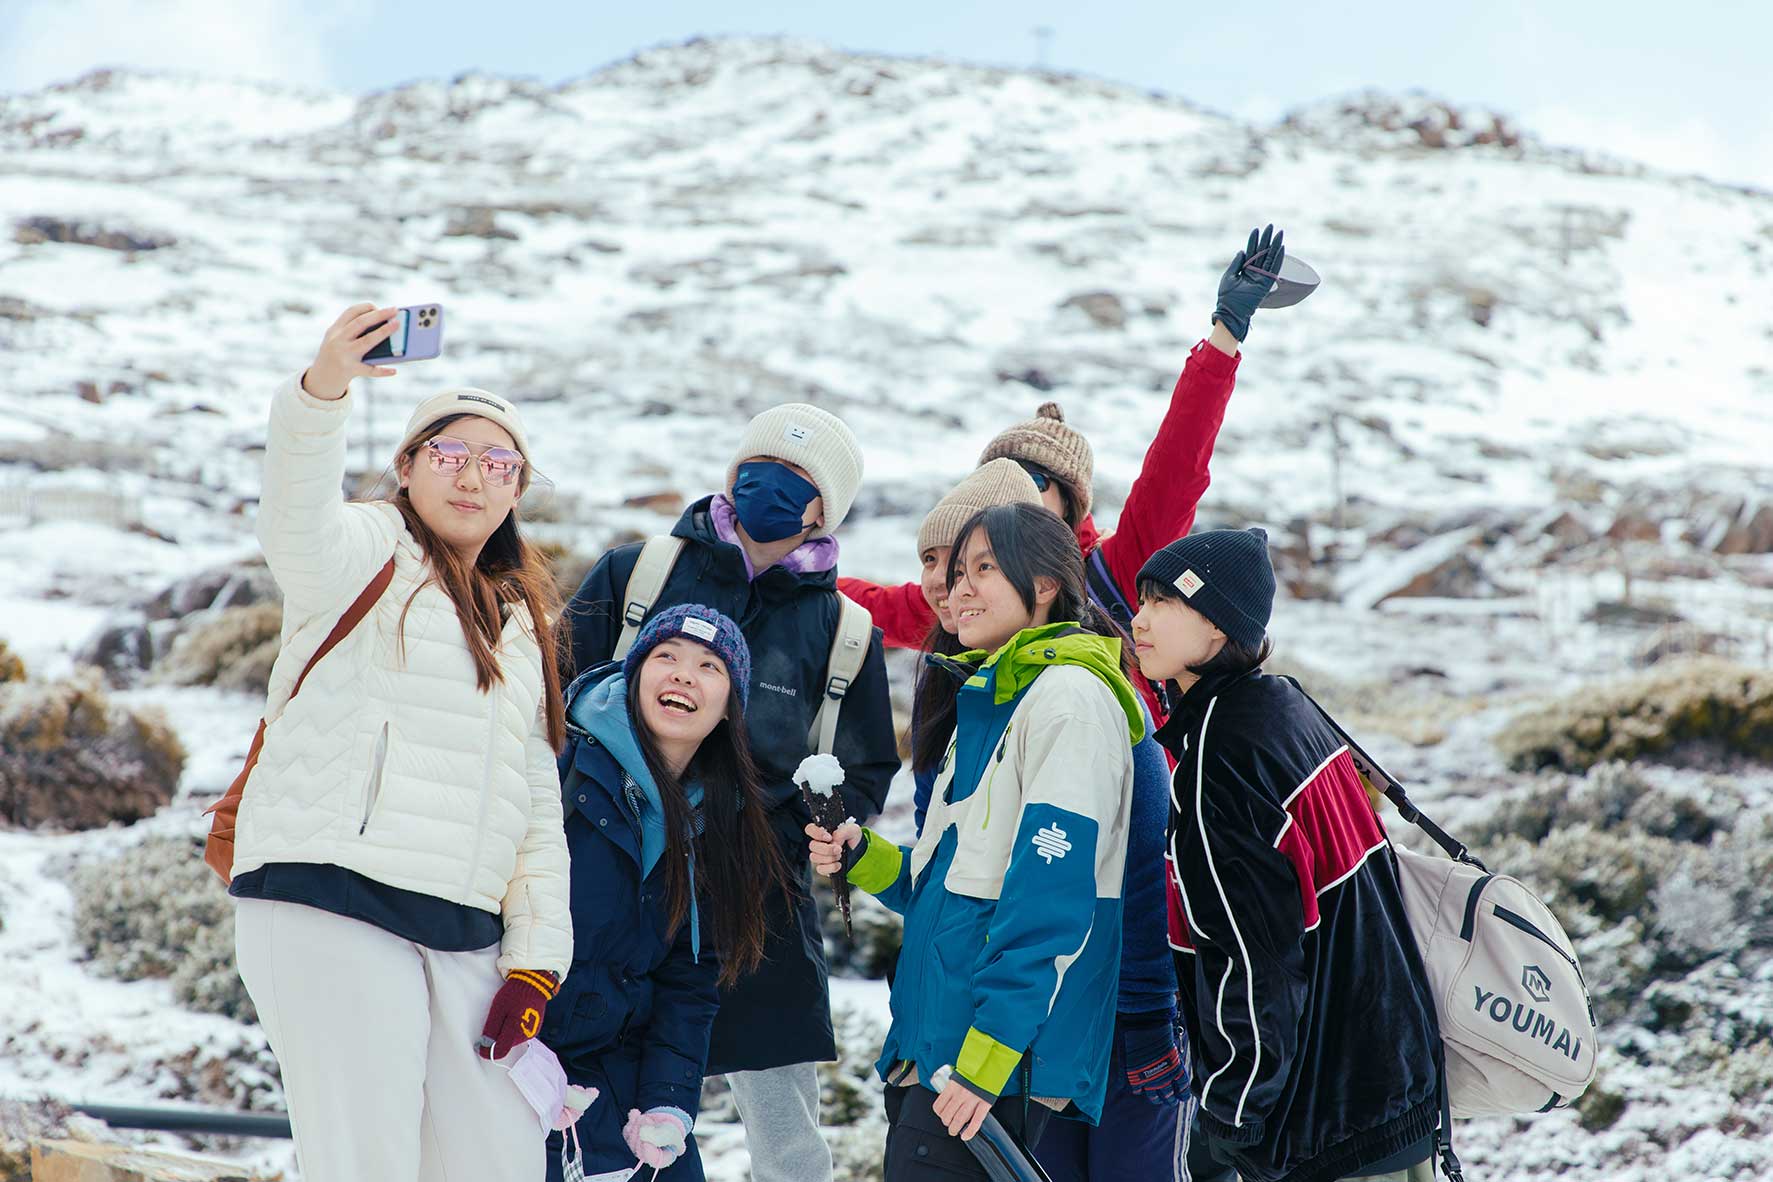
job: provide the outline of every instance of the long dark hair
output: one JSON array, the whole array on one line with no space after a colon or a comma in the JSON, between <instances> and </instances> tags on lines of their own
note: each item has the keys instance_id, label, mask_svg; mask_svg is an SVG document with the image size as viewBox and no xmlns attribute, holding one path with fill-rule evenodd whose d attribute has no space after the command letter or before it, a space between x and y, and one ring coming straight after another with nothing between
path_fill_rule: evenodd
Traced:
<instances>
[{"instance_id":1,"label":"long dark hair","mask_svg":"<svg viewBox=\"0 0 1773 1182\"><path fill-rule=\"evenodd\" d=\"M476 672L477 687L484 693L504 680L497 653L504 626L503 605L522 604L529 617L529 629L540 650L543 678L542 701L548 740L557 752L565 745L565 714L560 682L562 632L558 627L562 602L547 556L523 537L519 524L519 505L514 504L504 521L493 532L472 564L426 525L411 502L407 489L401 486L387 499L398 508L408 529L425 554L431 571L422 586L435 581L454 604ZM453 415L433 423L396 457L396 471L414 462L424 443L437 431L468 415ZM404 604L397 628L403 655L406 619L418 590ZM528 464L523 470L524 489L529 485Z\"/></svg>"},{"instance_id":2,"label":"long dark hair","mask_svg":"<svg viewBox=\"0 0 1773 1182\"><path fill-rule=\"evenodd\" d=\"M762 781L750 750L738 688L729 687L726 717L705 737L680 777L670 770L639 706L639 664L627 681L630 720L637 742L661 796L666 836L665 865L668 938L673 937L688 916L691 893L689 858L694 853L698 910L721 957L720 985L730 987L761 963L769 927L766 900L789 889L789 872L767 820ZM696 834L686 789L691 782L702 785L703 832Z\"/></svg>"},{"instance_id":3,"label":"long dark hair","mask_svg":"<svg viewBox=\"0 0 1773 1182\"><path fill-rule=\"evenodd\" d=\"M946 585L953 588L966 543L977 529L985 532L999 568L1030 612L1035 608L1037 577L1052 578L1059 586L1048 617L1051 623L1074 622L1087 631L1118 641L1122 673L1132 676L1130 657L1121 630L1089 599L1084 562L1075 532L1059 517L1044 507L1018 503L987 508L975 514L958 531L950 556ZM948 669L926 660L918 676L914 706L913 767L919 774L935 770L945 756L955 726L956 696L962 680ZM943 631L938 623L926 644L926 651L937 653L960 651L958 639Z\"/></svg>"}]
</instances>

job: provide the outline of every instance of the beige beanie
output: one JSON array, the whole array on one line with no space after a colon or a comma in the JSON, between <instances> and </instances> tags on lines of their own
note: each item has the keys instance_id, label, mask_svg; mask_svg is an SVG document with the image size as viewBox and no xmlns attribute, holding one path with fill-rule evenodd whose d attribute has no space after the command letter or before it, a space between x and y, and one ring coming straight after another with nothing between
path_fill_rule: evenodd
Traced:
<instances>
[{"instance_id":1,"label":"beige beanie","mask_svg":"<svg viewBox=\"0 0 1773 1182\"><path fill-rule=\"evenodd\" d=\"M532 473L533 463L525 429L515 406L509 400L481 389L464 387L444 390L420 403L410 417L401 443L395 454L402 455L410 448L425 440L437 422L453 416L468 415L483 418L503 428L512 438L519 453L525 460L521 487L527 489Z\"/></svg>"},{"instance_id":2,"label":"beige beanie","mask_svg":"<svg viewBox=\"0 0 1773 1182\"><path fill-rule=\"evenodd\" d=\"M951 546L961 528L975 513L988 508L1017 503L1040 506L1042 502L1037 486L1025 470L1011 458L999 458L982 464L945 496L924 519L917 536L917 553L920 557L933 547Z\"/></svg>"},{"instance_id":3,"label":"beige beanie","mask_svg":"<svg viewBox=\"0 0 1773 1182\"><path fill-rule=\"evenodd\" d=\"M1036 418L1015 425L1002 432L987 445L980 457L981 464L1000 457L1030 462L1046 470L1070 488L1077 503L1079 519L1089 514L1093 503L1093 452L1087 438L1065 423L1063 411L1057 402L1047 402L1038 409Z\"/></svg>"},{"instance_id":4,"label":"beige beanie","mask_svg":"<svg viewBox=\"0 0 1773 1182\"><path fill-rule=\"evenodd\" d=\"M748 424L727 475L726 492L731 497L740 463L758 456L787 461L803 468L823 499L824 525L809 536L814 538L831 535L839 528L854 502L863 476L863 458L859 444L850 429L836 416L808 404L788 403L763 411Z\"/></svg>"}]
</instances>

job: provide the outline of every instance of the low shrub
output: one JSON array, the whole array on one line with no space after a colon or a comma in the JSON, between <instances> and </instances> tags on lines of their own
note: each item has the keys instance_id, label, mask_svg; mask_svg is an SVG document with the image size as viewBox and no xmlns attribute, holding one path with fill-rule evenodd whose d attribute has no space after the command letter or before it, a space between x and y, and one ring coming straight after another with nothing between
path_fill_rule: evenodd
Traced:
<instances>
[{"instance_id":1,"label":"low shrub","mask_svg":"<svg viewBox=\"0 0 1773 1182\"><path fill-rule=\"evenodd\" d=\"M124 980L168 978L179 1001L191 1009L249 1021L256 1015L234 964L234 909L224 888L202 861L202 842L193 838L155 836L113 857L85 862L74 869L70 884L75 899L74 928L79 947L98 973Z\"/></svg>"},{"instance_id":2,"label":"low shrub","mask_svg":"<svg viewBox=\"0 0 1773 1182\"><path fill-rule=\"evenodd\" d=\"M1583 690L1518 717L1498 735L1498 743L1510 766L1518 770L1584 771L1604 761L1647 759L1679 763L1721 758L1773 763L1773 671L1752 669L1708 658L1666 664L1644 675Z\"/></svg>"},{"instance_id":3,"label":"low shrub","mask_svg":"<svg viewBox=\"0 0 1773 1182\"><path fill-rule=\"evenodd\" d=\"M159 710L124 707L111 702L96 671L85 671L67 680L48 683L20 682L0 684L0 824L23 827L93 828L116 822L129 823L149 816L172 800L187 756L177 736Z\"/></svg>"},{"instance_id":4,"label":"low shrub","mask_svg":"<svg viewBox=\"0 0 1773 1182\"><path fill-rule=\"evenodd\" d=\"M17 682L26 680L26 668L22 659L12 652L4 640L0 638L0 683Z\"/></svg>"},{"instance_id":5,"label":"low shrub","mask_svg":"<svg viewBox=\"0 0 1773 1182\"><path fill-rule=\"evenodd\" d=\"M165 658L154 668L155 680L174 685L212 685L219 688L263 695L267 687L271 670L280 648L282 609L280 603L265 601L246 606L227 608L181 635Z\"/></svg>"}]
</instances>

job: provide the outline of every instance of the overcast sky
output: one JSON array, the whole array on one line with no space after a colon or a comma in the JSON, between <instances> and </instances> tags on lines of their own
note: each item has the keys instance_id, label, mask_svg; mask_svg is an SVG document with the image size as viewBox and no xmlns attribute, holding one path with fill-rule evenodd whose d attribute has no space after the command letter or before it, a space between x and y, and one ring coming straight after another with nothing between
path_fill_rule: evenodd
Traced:
<instances>
[{"instance_id":1,"label":"overcast sky","mask_svg":"<svg viewBox=\"0 0 1773 1182\"><path fill-rule=\"evenodd\" d=\"M32 89L104 66L158 67L361 91L476 69L561 81L659 43L727 32L812 37L846 48L1014 65L1035 64L1045 27L1048 64L1155 88L1249 119L1270 120L1297 105L1369 86L1398 91L1414 88L1503 111L1551 142L1599 148L1655 165L1773 189L1773 102L1768 75L1773 58L1773 2L1693 0L1678 5L1637 0L1494 0L1485 4L1275 2L1261 7L1168 0L1067 4L1036 0L908 0L868 5L800 0L752 5L654 0L644 4L557 0L493 6L477 0L382 3L360 0L0 0L0 93Z\"/></svg>"}]
</instances>

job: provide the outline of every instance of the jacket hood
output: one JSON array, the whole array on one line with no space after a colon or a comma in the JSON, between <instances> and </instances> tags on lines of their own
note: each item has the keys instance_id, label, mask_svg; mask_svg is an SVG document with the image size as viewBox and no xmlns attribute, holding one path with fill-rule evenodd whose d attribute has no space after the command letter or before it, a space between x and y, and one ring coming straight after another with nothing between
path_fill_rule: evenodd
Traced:
<instances>
[{"instance_id":1,"label":"jacket hood","mask_svg":"<svg viewBox=\"0 0 1773 1182\"><path fill-rule=\"evenodd\" d=\"M996 668L994 699L999 706L1015 697L1049 667L1068 664L1089 670L1110 689L1127 718L1130 745L1139 743L1146 733L1146 718L1137 691L1122 671L1120 661L1121 641L1086 631L1077 623L1063 622L1023 630L993 654L980 650L959 654L951 660L979 667L978 678L985 669Z\"/></svg>"},{"instance_id":2,"label":"jacket hood","mask_svg":"<svg viewBox=\"0 0 1773 1182\"><path fill-rule=\"evenodd\" d=\"M569 692L568 720L602 744L640 791L639 815L643 879L649 876L665 850L666 828L661 792L645 760L635 733L628 700L627 683L621 662L610 662L585 674ZM696 909L694 853L690 857L690 919L694 949L699 959L699 926ZM703 796L700 784L687 784L686 792L690 808L699 807Z\"/></svg>"}]
</instances>

